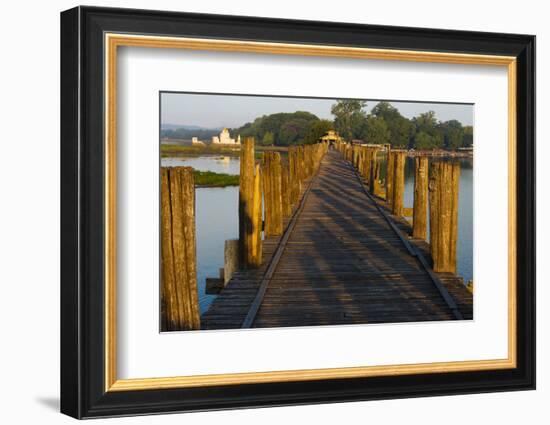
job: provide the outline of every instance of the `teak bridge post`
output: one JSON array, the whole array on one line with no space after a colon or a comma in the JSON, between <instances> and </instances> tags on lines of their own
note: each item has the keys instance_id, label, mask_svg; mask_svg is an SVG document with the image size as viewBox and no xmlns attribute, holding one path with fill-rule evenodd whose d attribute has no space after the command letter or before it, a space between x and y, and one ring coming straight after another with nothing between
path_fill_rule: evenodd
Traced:
<instances>
[{"instance_id":1,"label":"teak bridge post","mask_svg":"<svg viewBox=\"0 0 550 425\"><path fill-rule=\"evenodd\" d=\"M282 191L281 195L282 199L282 211L283 219L290 217L292 211L291 198L290 175L289 164L283 164L282 166L281 183Z\"/></svg>"},{"instance_id":2,"label":"teak bridge post","mask_svg":"<svg viewBox=\"0 0 550 425\"><path fill-rule=\"evenodd\" d=\"M262 172L263 178L263 190L265 209L264 213L265 219L264 231L266 237L280 235L283 230L282 173L281 158L279 152L265 152L263 155Z\"/></svg>"},{"instance_id":3,"label":"teak bridge post","mask_svg":"<svg viewBox=\"0 0 550 425\"><path fill-rule=\"evenodd\" d=\"M458 196L460 172L460 165L456 162L435 161L431 167L431 177L428 156L415 157L414 203L412 211L413 222L412 227L412 233L413 237L426 240L428 229L428 201L430 218L430 247L434 265L432 269L436 272L448 272L456 274L458 223ZM405 164L407 152L402 150L392 150L387 148L386 203L392 214L401 217L410 215L410 208L404 208L404 203ZM335 144L336 149L354 166L365 181L371 194L383 193L379 186L379 166L377 162L377 152L378 148L370 146L352 146L344 141Z\"/></svg>"},{"instance_id":4,"label":"teak bridge post","mask_svg":"<svg viewBox=\"0 0 550 425\"><path fill-rule=\"evenodd\" d=\"M406 156L406 152L397 151L393 151L393 172L392 187L391 194L392 192L391 202L392 214L399 216L403 216L404 210L404 206L403 202L404 196L404 182L405 178L404 173Z\"/></svg>"},{"instance_id":5,"label":"teak bridge post","mask_svg":"<svg viewBox=\"0 0 550 425\"><path fill-rule=\"evenodd\" d=\"M394 175L394 158L395 154L392 150L388 150L387 157L387 161L386 184L386 201L391 209L393 199L393 191L394 183L393 185Z\"/></svg>"},{"instance_id":6,"label":"teak bridge post","mask_svg":"<svg viewBox=\"0 0 550 425\"><path fill-rule=\"evenodd\" d=\"M161 276L162 280L161 291L161 297L162 313L161 326L163 330L187 330L200 329L200 315L196 271L195 202L195 191L192 167L161 168Z\"/></svg>"},{"instance_id":7,"label":"teak bridge post","mask_svg":"<svg viewBox=\"0 0 550 425\"><path fill-rule=\"evenodd\" d=\"M298 202L301 190L301 181L299 177L299 168L298 151L297 147L289 147L288 153L289 173L290 199L291 206L295 206Z\"/></svg>"},{"instance_id":8,"label":"teak bridge post","mask_svg":"<svg viewBox=\"0 0 550 425\"><path fill-rule=\"evenodd\" d=\"M255 167L254 148L254 139L249 137L244 140L241 147L240 166L239 193L239 250L240 268L245 269L258 267L261 263L262 255L261 228L261 216L262 212L261 203L261 182L262 178L259 165Z\"/></svg>"},{"instance_id":9,"label":"teak bridge post","mask_svg":"<svg viewBox=\"0 0 550 425\"><path fill-rule=\"evenodd\" d=\"M456 162L437 161L432 163L431 168L431 174L429 181L430 223L430 237L431 253L433 261L433 268L435 272L445 272L456 273L456 257L458 226L458 195L460 172L460 164Z\"/></svg>"},{"instance_id":10,"label":"teak bridge post","mask_svg":"<svg viewBox=\"0 0 550 425\"><path fill-rule=\"evenodd\" d=\"M424 156L415 158L415 169L414 192L413 219L413 237L427 240L427 224L428 202L428 157Z\"/></svg>"}]
</instances>

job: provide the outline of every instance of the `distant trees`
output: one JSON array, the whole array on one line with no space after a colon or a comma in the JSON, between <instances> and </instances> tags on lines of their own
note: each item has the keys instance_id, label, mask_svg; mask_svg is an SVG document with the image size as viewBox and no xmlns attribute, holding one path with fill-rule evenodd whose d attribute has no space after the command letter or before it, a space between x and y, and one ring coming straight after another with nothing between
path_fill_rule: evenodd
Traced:
<instances>
[{"instance_id":1,"label":"distant trees","mask_svg":"<svg viewBox=\"0 0 550 425\"><path fill-rule=\"evenodd\" d=\"M394 147L424 149L444 148L453 149L471 146L473 142L473 126L464 126L456 119L442 122L438 121L434 111L425 112L411 119L406 118L393 106L388 102L382 101L377 103L367 115L364 109L367 105L365 101L357 100L338 100L331 106L331 112L334 116L334 120L319 119L316 115L305 111L297 111L293 113L278 113L262 116L238 128L230 129L231 137L254 137L259 145L275 145L284 146L314 143L330 130L335 130L346 140L360 139L368 143L377 144L389 143ZM220 132L216 129L200 129L182 128L161 131L161 137L188 139L195 136L206 141Z\"/></svg>"},{"instance_id":2,"label":"distant trees","mask_svg":"<svg viewBox=\"0 0 550 425\"><path fill-rule=\"evenodd\" d=\"M261 144L265 146L272 145L274 144L274 140L275 141L273 132L269 131L268 131L264 133Z\"/></svg>"},{"instance_id":3,"label":"distant trees","mask_svg":"<svg viewBox=\"0 0 550 425\"><path fill-rule=\"evenodd\" d=\"M464 129L462 125L459 121L455 120L451 120L444 122L440 123L440 127L443 133L444 139L444 146L451 149L456 149L464 146Z\"/></svg>"},{"instance_id":4,"label":"distant trees","mask_svg":"<svg viewBox=\"0 0 550 425\"><path fill-rule=\"evenodd\" d=\"M465 126L463 127L464 131L464 135L463 146L468 147L472 145L473 143L473 126Z\"/></svg>"},{"instance_id":5,"label":"distant trees","mask_svg":"<svg viewBox=\"0 0 550 425\"><path fill-rule=\"evenodd\" d=\"M332 106L331 111L334 116L334 129L338 131L343 138L347 140L360 139L368 143L377 144L391 143L392 147L424 149L445 148L454 149L471 145L473 141L473 132L471 126L463 127L459 120L451 120L443 122L438 121L434 111L429 111L421 114L411 120L405 117L393 106L388 102L382 101L375 105L368 116L362 108L366 108L366 102L357 100L339 100Z\"/></svg>"},{"instance_id":6,"label":"distant trees","mask_svg":"<svg viewBox=\"0 0 550 425\"><path fill-rule=\"evenodd\" d=\"M360 137L363 128L366 115L363 109L367 105L365 101L357 100L339 100L331 107L331 112L334 116L334 128L344 139L351 140Z\"/></svg>"},{"instance_id":7,"label":"distant trees","mask_svg":"<svg viewBox=\"0 0 550 425\"><path fill-rule=\"evenodd\" d=\"M247 123L241 127L230 130L232 134L236 135L240 134L241 138L246 137L253 137L262 145L276 145L285 146L304 143L306 136L309 133L311 126L320 121L316 115L303 111L299 111L292 113L278 113L264 116L257 118L251 123Z\"/></svg>"},{"instance_id":8,"label":"distant trees","mask_svg":"<svg viewBox=\"0 0 550 425\"><path fill-rule=\"evenodd\" d=\"M443 140L444 142L443 133L438 124L434 111L429 111L418 116L413 118L412 122L415 128L414 135L412 139L414 148L419 149L431 149L443 147Z\"/></svg>"},{"instance_id":9,"label":"distant trees","mask_svg":"<svg viewBox=\"0 0 550 425\"><path fill-rule=\"evenodd\" d=\"M381 117L376 116L371 114L366 117L364 124L363 130L361 134L361 139L369 143L376 144L383 144L390 143L391 139L391 132L389 127L386 121Z\"/></svg>"},{"instance_id":10,"label":"distant trees","mask_svg":"<svg viewBox=\"0 0 550 425\"><path fill-rule=\"evenodd\" d=\"M203 129L185 128L181 128L173 129L165 129L161 130L160 134L161 138L176 139L181 139L185 140L190 139L193 137L197 137L201 140L209 140L220 133L221 129Z\"/></svg>"},{"instance_id":11,"label":"distant trees","mask_svg":"<svg viewBox=\"0 0 550 425\"><path fill-rule=\"evenodd\" d=\"M393 146L404 148L408 146L411 137L414 130L414 127L410 120L402 116L398 110L389 103L384 101L380 102L372 109L371 114L379 118L382 118L386 123L390 132L390 139Z\"/></svg>"},{"instance_id":12,"label":"distant trees","mask_svg":"<svg viewBox=\"0 0 550 425\"><path fill-rule=\"evenodd\" d=\"M317 121L311 122L309 127L304 138L304 144L310 144L314 143L327 133L330 130L334 128L333 122L329 120L322 119Z\"/></svg>"}]
</instances>

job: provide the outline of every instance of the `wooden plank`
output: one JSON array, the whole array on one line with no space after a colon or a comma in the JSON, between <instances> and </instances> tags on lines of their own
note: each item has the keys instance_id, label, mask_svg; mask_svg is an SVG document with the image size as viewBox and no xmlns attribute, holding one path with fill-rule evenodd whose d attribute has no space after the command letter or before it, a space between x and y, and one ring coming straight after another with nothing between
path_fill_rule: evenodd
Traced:
<instances>
[{"instance_id":1,"label":"wooden plank","mask_svg":"<svg viewBox=\"0 0 550 425\"><path fill-rule=\"evenodd\" d=\"M284 251L286 243L290 235L305 204L306 199L311 187L311 181L305 191L299 206L296 210L287 227L281 239L264 277L263 277L257 294L242 324L241 328L247 328L251 327L262 302L263 297L267 289L267 287L272 276Z\"/></svg>"}]
</instances>

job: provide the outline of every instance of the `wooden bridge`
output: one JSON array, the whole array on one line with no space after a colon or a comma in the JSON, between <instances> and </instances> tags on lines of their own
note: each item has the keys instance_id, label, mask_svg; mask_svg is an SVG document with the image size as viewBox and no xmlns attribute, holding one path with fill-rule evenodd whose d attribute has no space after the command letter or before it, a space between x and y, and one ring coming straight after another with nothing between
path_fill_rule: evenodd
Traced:
<instances>
[{"instance_id":1,"label":"wooden bridge","mask_svg":"<svg viewBox=\"0 0 550 425\"><path fill-rule=\"evenodd\" d=\"M267 237L263 242L263 261L259 268L237 271L206 312L200 318L201 329L226 329L230 328L300 326L472 319L472 295L462 283L462 279L451 273L437 273L432 269L429 245L422 239L410 237L411 227L405 219L391 214L385 201L369 193L360 175L340 151L329 150L322 160L315 174L304 182L299 203L290 217L284 220L283 235Z\"/></svg>"}]
</instances>

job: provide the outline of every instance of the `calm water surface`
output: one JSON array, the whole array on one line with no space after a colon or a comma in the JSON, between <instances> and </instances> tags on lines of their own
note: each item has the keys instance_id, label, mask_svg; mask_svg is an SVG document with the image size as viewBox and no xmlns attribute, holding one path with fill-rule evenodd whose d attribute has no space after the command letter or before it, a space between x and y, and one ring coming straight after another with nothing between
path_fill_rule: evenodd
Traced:
<instances>
[{"instance_id":1,"label":"calm water surface","mask_svg":"<svg viewBox=\"0 0 550 425\"><path fill-rule=\"evenodd\" d=\"M205 283L206 277L219 277L219 268L223 267L224 259L224 240L238 238L238 186L222 188L196 188L197 270L201 313L207 310L216 296L205 294ZM461 170L459 196L459 230L457 250L457 269L459 275L463 277L466 282L473 278L473 169L471 160L463 160L461 164ZM162 166L190 166L201 171L210 171L238 175L240 164L239 157L202 156L204 157L194 157L162 158ZM404 201L405 207L412 207L414 192L414 158L407 158L405 173L405 188ZM385 164L383 160L381 169L382 179L385 174Z\"/></svg>"},{"instance_id":2,"label":"calm water surface","mask_svg":"<svg viewBox=\"0 0 550 425\"><path fill-rule=\"evenodd\" d=\"M222 173L235 175L239 174L240 161L239 157L223 156L215 156L189 157L180 157L162 158L162 167L177 166L190 166L199 171L210 171L218 173Z\"/></svg>"},{"instance_id":3,"label":"calm water surface","mask_svg":"<svg viewBox=\"0 0 550 425\"><path fill-rule=\"evenodd\" d=\"M223 267L224 261L224 240L238 238L238 186L232 186L223 188L196 188L196 229L197 251L197 278L199 293L199 298L201 314L206 311L216 296L205 294L206 277L219 277L219 269ZM188 157L162 158L162 167L175 166L190 166L197 170L238 175L240 170L240 161L238 157L220 156L205 156L201 157Z\"/></svg>"}]
</instances>

